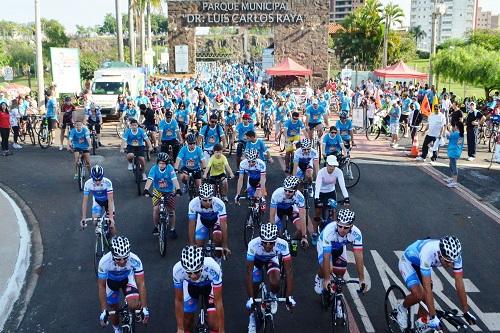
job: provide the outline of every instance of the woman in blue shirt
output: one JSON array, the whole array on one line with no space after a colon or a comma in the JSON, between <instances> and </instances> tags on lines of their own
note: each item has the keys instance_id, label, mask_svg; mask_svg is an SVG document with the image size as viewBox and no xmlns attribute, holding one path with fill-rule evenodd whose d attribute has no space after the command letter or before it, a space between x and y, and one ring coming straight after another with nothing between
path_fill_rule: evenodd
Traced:
<instances>
[{"instance_id":1,"label":"woman in blue shirt","mask_svg":"<svg viewBox=\"0 0 500 333\"><path fill-rule=\"evenodd\" d=\"M447 186L454 189L458 184L457 180L458 176L457 161L460 157L463 149L464 141L464 125L461 121L454 124L452 131L449 135L449 140L447 152L449 159L449 166L451 175L452 176L444 179L448 182Z\"/></svg>"}]
</instances>

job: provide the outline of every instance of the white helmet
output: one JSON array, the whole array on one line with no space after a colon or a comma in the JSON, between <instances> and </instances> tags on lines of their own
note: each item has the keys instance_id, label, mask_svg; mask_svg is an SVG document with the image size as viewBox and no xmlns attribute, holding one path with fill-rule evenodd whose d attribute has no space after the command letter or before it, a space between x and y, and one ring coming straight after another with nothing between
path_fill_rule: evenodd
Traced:
<instances>
[{"instance_id":1,"label":"white helmet","mask_svg":"<svg viewBox=\"0 0 500 333\"><path fill-rule=\"evenodd\" d=\"M254 148L252 148L245 151L245 156L248 161L255 161L259 156L259 152Z\"/></svg>"},{"instance_id":2,"label":"white helmet","mask_svg":"<svg viewBox=\"0 0 500 333\"><path fill-rule=\"evenodd\" d=\"M116 259L127 258L130 254L130 244L129 240L125 237L121 236L116 236L111 239L111 249L113 258Z\"/></svg>"},{"instance_id":3,"label":"white helmet","mask_svg":"<svg viewBox=\"0 0 500 333\"><path fill-rule=\"evenodd\" d=\"M296 190L299 183L300 183L300 179L298 177L294 176L290 176L286 177L283 183L283 185L284 189L295 190Z\"/></svg>"},{"instance_id":4,"label":"white helmet","mask_svg":"<svg viewBox=\"0 0 500 333\"><path fill-rule=\"evenodd\" d=\"M192 245L184 247L181 254L181 264L185 271L189 273L200 271L203 266L204 260L203 252L203 248Z\"/></svg>"},{"instance_id":5,"label":"white helmet","mask_svg":"<svg viewBox=\"0 0 500 333\"><path fill-rule=\"evenodd\" d=\"M301 141L301 148L304 149L311 149L311 145L312 145L310 140L307 138L303 138Z\"/></svg>"},{"instance_id":6,"label":"white helmet","mask_svg":"<svg viewBox=\"0 0 500 333\"><path fill-rule=\"evenodd\" d=\"M199 197L202 199L209 199L213 197L213 186L207 183L204 183L200 186L199 191Z\"/></svg>"},{"instance_id":7,"label":"white helmet","mask_svg":"<svg viewBox=\"0 0 500 333\"><path fill-rule=\"evenodd\" d=\"M276 224L268 223L266 223L261 225L260 234L261 241L268 242L276 241L278 233L278 229Z\"/></svg>"},{"instance_id":8,"label":"white helmet","mask_svg":"<svg viewBox=\"0 0 500 333\"><path fill-rule=\"evenodd\" d=\"M355 219L355 213L352 211L348 209L340 209L337 216L337 222L344 225L352 225Z\"/></svg>"},{"instance_id":9,"label":"white helmet","mask_svg":"<svg viewBox=\"0 0 500 333\"><path fill-rule=\"evenodd\" d=\"M459 241L457 237L453 236L445 236L440 239L439 245L440 249L442 255L448 259L455 261L460 255L462 250L460 241Z\"/></svg>"}]
</instances>

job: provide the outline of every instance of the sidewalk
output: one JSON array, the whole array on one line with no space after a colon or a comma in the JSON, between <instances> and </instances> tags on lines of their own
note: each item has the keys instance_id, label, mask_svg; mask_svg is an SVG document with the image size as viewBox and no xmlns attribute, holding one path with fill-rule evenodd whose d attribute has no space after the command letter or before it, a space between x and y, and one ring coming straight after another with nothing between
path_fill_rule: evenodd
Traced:
<instances>
[{"instance_id":1,"label":"sidewalk","mask_svg":"<svg viewBox=\"0 0 500 333\"><path fill-rule=\"evenodd\" d=\"M11 312L13 307L19 296L24 284L27 270L30 262L30 250L31 246L30 235L26 221L21 211L14 201L0 187L0 267L3 267L0 271L0 310L0 331L2 331L3 327Z\"/></svg>"}]
</instances>

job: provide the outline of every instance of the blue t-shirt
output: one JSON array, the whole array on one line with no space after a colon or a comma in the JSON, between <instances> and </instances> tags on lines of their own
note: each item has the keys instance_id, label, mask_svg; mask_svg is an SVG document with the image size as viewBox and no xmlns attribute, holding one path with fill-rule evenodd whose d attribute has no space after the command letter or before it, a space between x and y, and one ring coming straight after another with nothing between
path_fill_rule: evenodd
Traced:
<instances>
[{"instance_id":1,"label":"blue t-shirt","mask_svg":"<svg viewBox=\"0 0 500 333\"><path fill-rule=\"evenodd\" d=\"M138 106L141 106L139 105L143 104L147 106L150 101L148 97L146 96L137 96L135 100L135 104Z\"/></svg>"},{"instance_id":2,"label":"blue t-shirt","mask_svg":"<svg viewBox=\"0 0 500 333\"><path fill-rule=\"evenodd\" d=\"M148 175L148 179L152 180L154 189L164 193L174 192L174 187L173 180L177 179L175 171L171 164L167 164L166 168L162 172L160 169L156 163L150 170Z\"/></svg>"},{"instance_id":3,"label":"blue t-shirt","mask_svg":"<svg viewBox=\"0 0 500 333\"><path fill-rule=\"evenodd\" d=\"M79 132L76 128L71 129L70 133L69 134L69 140L71 143L73 148L85 150L89 148L88 140L90 140L90 133L88 129L89 128L83 127Z\"/></svg>"},{"instance_id":4,"label":"blue t-shirt","mask_svg":"<svg viewBox=\"0 0 500 333\"><path fill-rule=\"evenodd\" d=\"M299 136L301 134L301 130L304 129L304 125L301 120L297 120L295 123L290 119L285 122L284 127L287 129L286 134L287 137Z\"/></svg>"},{"instance_id":5,"label":"blue t-shirt","mask_svg":"<svg viewBox=\"0 0 500 333\"><path fill-rule=\"evenodd\" d=\"M351 99L349 96L345 95L344 95L340 98L341 106L341 111L350 111L350 107Z\"/></svg>"},{"instance_id":6,"label":"blue t-shirt","mask_svg":"<svg viewBox=\"0 0 500 333\"><path fill-rule=\"evenodd\" d=\"M255 143L251 142L252 141L247 141L245 146L245 150L254 149L256 149L259 153L259 159L265 161L265 154L267 151L267 147L263 141L261 140L263 139L258 138Z\"/></svg>"},{"instance_id":7,"label":"blue t-shirt","mask_svg":"<svg viewBox=\"0 0 500 333\"><path fill-rule=\"evenodd\" d=\"M235 125L238 119L237 115L234 113L230 113L232 114L227 114L225 117L225 125Z\"/></svg>"},{"instance_id":8,"label":"blue t-shirt","mask_svg":"<svg viewBox=\"0 0 500 333\"><path fill-rule=\"evenodd\" d=\"M393 107L391 111L390 112L390 124L398 124L401 116L401 109L398 107Z\"/></svg>"},{"instance_id":9,"label":"blue t-shirt","mask_svg":"<svg viewBox=\"0 0 500 333\"><path fill-rule=\"evenodd\" d=\"M135 134L133 133L131 128L128 128L124 133L123 139L128 143L126 144L130 146L137 147L141 146L143 147L145 146L145 142L148 138L147 134L146 133L142 128L138 128L136 133Z\"/></svg>"},{"instance_id":10,"label":"blue t-shirt","mask_svg":"<svg viewBox=\"0 0 500 333\"><path fill-rule=\"evenodd\" d=\"M309 123L321 123L323 120L323 116L325 112L325 109L318 105L318 106L319 107L315 108L311 105L307 107L306 110L305 114L308 115L309 115Z\"/></svg>"},{"instance_id":11,"label":"blue t-shirt","mask_svg":"<svg viewBox=\"0 0 500 333\"><path fill-rule=\"evenodd\" d=\"M325 152L327 155L336 152L341 152L342 148L343 142L341 135L338 133L333 137L332 138L330 133L327 134L323 136L323 142L325 145Z\"/></svg>"},{"instance_id":12,"label":"blue t-shirt","mask_svg":"<svg viewBox=\"0 0 500 333\"><path fill-rule=\"evenodd\" d=\"M241 122L236 126L236 130L238 134L238 140L241 141L246 141L245 136L248 131L255 131L253 123L249 123L246 127L243 122Z\"/></svg>"},{"instance_id":13,"label":"blue t-shirt","mask_svg":"<svg viewBox=\"0 0 500 333\"><path fill-rule=\"evenodd\" d=\"M49 119L57 119L56 114L57 100L53 97L49 99L47 103L47 108L46 117Z\"/></svg>"},{"instance_id":14,"label":"blue t-shirt","mask_svg":"<svg viewBox=\"0 0 500 333\"><path fill-rule=\"evenodd\" d=\"M173 140L177 139L177 133L179 130L178 124L176 120L172 119L169 124L164 118L163 120L161 120L159 124L159 128L161 133L161 139L162 141Z\"/></svg>"},{"instance_id":15,"label":"blue t-shirt","mask_svg":"<svg viewBox=\"0 0 500 333\"><path fill-rule=\"evenodd\" d=\"M343 140L348 141L351 139L350 132L353 128L351 119L347 119L345 123L342 123L339 119L336 123L336 129L337 127L339 133Z\"/></svg>"},{"instance_id":16,"label":"blue t-shirt","mask_svg":"<svg viewBox=\"0 0 500 333\"><path fill-rule=\"evenodd\" d=\"M189 112L187 108L183 108L185 109L177 109L175 112L175 119L177 122L186 123L188 122L189 118Z\"/></svg>"},{"instance_id":17,"label":"blue t-shirt","mask_svg":"<svg viewBox=\"0 0 500 333\"><path fill-rule=\"evenodd\" d=\"M464 137L460 136L460 132L458 130L450 133L448 146L447 153L449 158L453 158L457 159L460 158L463 149L464 143Z\"/></svg>"},{"instance_id":18,"label":"blue t-shirt","mask_svg":"<svg viewBox=\"0 0 500 333\"><path fill-rule=\"evenodd\" d=\"M274 109L275 113L275 121L278 122L282 122L286 121L288 117L287 118L288 112L288 108L285 106L279 106Z\"/></svg>"},{"instance_id":19,"label":"blue t-shirt","mask_svg":"<svg viewBox=\"0 0 500 333\"><path fill-rule=\"evenodd\" d=\"M189 150L188 146L183 146L180 150L178 154L177 158L181 160L180 167L185 167L192 170L199 169L201 168L201 162L204 158L204 155L202 150L199 146L195 146L195 149L192 151Z\"/></svg>"},{"instance_id":20,"label":"blue t-shirt","mask_svg":"<svg viewBox=\"0 0 500 333\"><path fill-rule=\"evenodd\" d=\"M208 125L203 126L199 133L204 140L204 149L207 150L212 150L215 145L221 142L221 139L225 136L223 128L218 124L215 124L217 125L213 128Z\"/></svg>"},{"instance_id":21,"label":"blue t-shirt","mask_svg":"<svg viewBox=\"0 0 500 333\"><path fill-rule=\"evenodd\" d=\"M125 116L129 118L130 119L134 119L139 120L140 112L135 108L128 108L124 110Z\"/></svg>"}]
</instances>

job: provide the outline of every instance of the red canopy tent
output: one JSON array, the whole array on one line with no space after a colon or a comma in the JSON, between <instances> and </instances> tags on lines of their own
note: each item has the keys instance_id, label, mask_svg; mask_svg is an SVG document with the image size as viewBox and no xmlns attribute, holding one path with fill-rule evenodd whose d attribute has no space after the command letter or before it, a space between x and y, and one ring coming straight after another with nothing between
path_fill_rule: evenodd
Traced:
<instances>
[{"instance_id":1,"label":"red canopy tent","mask_svg":"<svg viewBox=\"0 0 500 333\"><path fill-rule=\"evenodd\" d=\"M266 73L272 76L307 76L312 75L312 70L306 68L299 64L293 60L291 58L287 57L280 63L274 67L267 69Z\"/></svg>"},{"instance_id":2,"label":"red canopy tent","mask_svg":"<svg viewBox=\"0 0 500 333\"><path fill-rule=\"evenodd\" d=\"M403 61L397 63L387 67L378 69L374 71L374 74L379 77L386 78L396 78L427 79L429 74L419 72L406 65Z\"/></svg>"}]
</instances>

